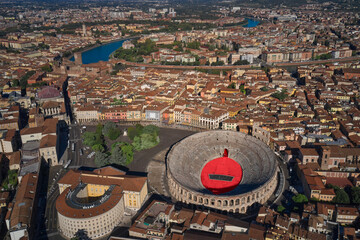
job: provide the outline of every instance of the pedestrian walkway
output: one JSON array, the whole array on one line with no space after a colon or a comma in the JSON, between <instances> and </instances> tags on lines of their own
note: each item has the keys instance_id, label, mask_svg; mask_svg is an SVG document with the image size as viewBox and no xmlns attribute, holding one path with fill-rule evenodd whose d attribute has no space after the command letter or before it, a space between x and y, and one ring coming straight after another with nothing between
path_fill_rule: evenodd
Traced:
<instances>
[{"instance_id":1,"label":"pedestrian walkway","mask_svg":"<svg viewBox=\"0 0 360 240\"><path fill-rule=\"evenodd\" d=\"M156 155L153 158L150 162L147 168L149 186L159 194L166 196L170 196L167 190L166 190L164 182L166 177L165 174L165 156L168 150L169 149L167 149L160 152Z\"/></svg>"}]
</instances>

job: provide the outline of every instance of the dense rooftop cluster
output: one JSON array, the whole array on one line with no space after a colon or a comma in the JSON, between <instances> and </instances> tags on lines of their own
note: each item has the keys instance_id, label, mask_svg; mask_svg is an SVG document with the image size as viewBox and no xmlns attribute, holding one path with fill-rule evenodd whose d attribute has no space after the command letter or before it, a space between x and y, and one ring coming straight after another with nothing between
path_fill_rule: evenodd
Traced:
<instances>
[{"instance_id":1,"label":"dense rooftop cluster","mask_svg":"<svg viewBox=\"0 0 360 240\"><path fill-rule=\"evenodd\" d=\"M244 169L243 183L252 186L235 189L222 197L247 193L265 184L272 185L261 190L266 196L260 199L253 192L241 198L216 201L210 193L208 198L196 198L169 180L170 176L159 170L159 183L164 192L172 190L166 184L173 185L177 200L203 208L224 210L237 217L247 214L257 214L256 220L250 224L224 215L208 211L179 209L170 203L153 201L137 216L129 230L129 235L142 238L179 239L323 239L342 235L346 239L359 239L360 169L360 122L359 99L360 75L360 22L358 13L344 10L354 6L353 1L342 3L309 3L298 8L274 7L270 9L245 7L216 4L199 10L177 5L174 9L169 1L162 7L147 2L140 10L138 6L113 5L99 6L92 1L81 6L62 3L56 9L45 5L26 7L15 1L0 3L0 185L0 206L8 209L0 215L0 223L5 222L11 239L34 239L43 238L38 221L48 202L51 213L56 213L54 192L60 191L57 207L61 221L62 234L70 239L82 227L86 218L89 234L94 238L107 235L129 215L135 215L148 198L147 178L132 176L110 167L93 170L65 170L72 163L68 156L84 155L83 150L74 147L84 139L75 135L77 130L82 134L85 128L78 126L109 122L120 124L140 124L197 131L215 130L238 131L259 139L255 141L247 139L244 149L251 143L249 152L239 148L239 141L232 145L209 141L204 137L196 142L209 144L199 151L195 142L187 143L192 147L179 147L175 152L185 161L172 162L170 168L183 167L176 178L196 193L209 193L199 180L202 162L187 151L212 159L220 155L226 146ZM124 40L122 47L112 54L109 61L83 64L81 51L119 40ZM99 151L109 159L109 146L100 145ZM46 182L48 166L55 173L51 183ZM83 159L92 163L95 152L93 148ZM70 125L76 130L71 138L68 130ZM267 201L274 191L274 203ZM98 138L102 141L105 135L100 131ZM102 226L92 218L97 215ZM56 218L49 220L57 227ZM214 147L214 151L206 150L208 146ZM161 137L156 134L156 145ZM279 157L275 161L272 151ZM59 180L62 171L67 173Z\"/></svg>"}]
</instances>

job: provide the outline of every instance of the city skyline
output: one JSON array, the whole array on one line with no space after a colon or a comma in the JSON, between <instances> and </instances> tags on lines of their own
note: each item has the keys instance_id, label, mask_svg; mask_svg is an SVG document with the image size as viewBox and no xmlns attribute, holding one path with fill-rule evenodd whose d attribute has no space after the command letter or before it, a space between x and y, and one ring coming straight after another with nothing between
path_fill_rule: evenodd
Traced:
<instances>
[{"instance_id":1,"label":"city skyline","mask_svg":"<svg viewBox=\"0 0 360 240\"><path fill-rule=\"evenodd\" d=\"M45 1L0 1L0 208L0 239L13 240L153 239L160 240L216 239L220 240L245 239L269 240L274 239L360 239L360 10L357 1L290 0L214 1L115 1L99 0Z\"/></svg>"}]
</instances>

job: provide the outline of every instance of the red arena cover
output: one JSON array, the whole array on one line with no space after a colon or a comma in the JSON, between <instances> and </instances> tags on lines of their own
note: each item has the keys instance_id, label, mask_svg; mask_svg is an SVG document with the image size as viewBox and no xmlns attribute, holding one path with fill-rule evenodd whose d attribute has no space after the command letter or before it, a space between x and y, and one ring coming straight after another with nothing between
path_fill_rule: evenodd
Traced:
<instances>
[{"instance_id":1,"label":"red arena cover","mask_svg":"<svg viewBox=\"0 0 360 240\"><path fill-rule=\"evenodd\" d=\"M223 157L217 158L207 163L204 167L201 173L201 179L203 186L216 195L228 192L236 188L241 181L243 173L240 164L228 157L228 152L226 148L224 151Z\"/></svg>"}]
</instances>

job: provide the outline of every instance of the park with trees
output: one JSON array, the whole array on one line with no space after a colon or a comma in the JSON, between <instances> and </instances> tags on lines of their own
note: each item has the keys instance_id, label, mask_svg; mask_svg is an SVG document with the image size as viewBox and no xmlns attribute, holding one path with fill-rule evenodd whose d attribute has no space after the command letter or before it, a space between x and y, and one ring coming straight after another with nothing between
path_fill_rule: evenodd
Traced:
<instances>
[{"instance_id":1,"label":"park with trees","mask_svg":"<svg viewBox=\"0 0 360 240\"><path fill-rule=\"evenodd\" d=\"M135 152L140 151L154 147L159 144L160 140L159 135L159 128L153 125L143 126L140 123L133 127L128 127L127 132L128 138L120 140L118 139L122 133L121 131L115 123L110 121L103 124L97 124L95 131L86 131L82 136L84 145L90 147L95 153L95 164L99 167L114 164L125 166L129 165L133 161Z\"/></svg>"}]
</instances>

